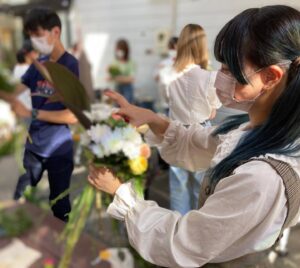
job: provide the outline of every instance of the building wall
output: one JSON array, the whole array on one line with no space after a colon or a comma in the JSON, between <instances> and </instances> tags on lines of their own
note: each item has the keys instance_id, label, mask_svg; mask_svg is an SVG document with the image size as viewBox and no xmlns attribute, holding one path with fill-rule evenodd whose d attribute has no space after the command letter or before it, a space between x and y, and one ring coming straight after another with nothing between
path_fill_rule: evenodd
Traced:
<instances>
[{"instance_id":1,"label":"building wall","mask_svg":"<svg viewBox=\"0 0 300 268\"><path fill-rule=\"evenodd\" d=\"M75 0L74 5L70 14L70 19L72 30L72 38L74 42L82 35L91 62L93 66L94 86L103 88L107 86L106 75L107 65L113 60L114 47L115 41L122 36L129 40L133 59L137 65L136 87L137 95L143 98L155 98L156 94L156 87L153 78L153 73L156 66L160 59L157 38L159 32L173 32L178 35L183 26L189 23L197 23L203 26L207 33L211 57L212 65L214 68L218 68L218 63L213 60L212 51L214 40L218 32L225 23L236 14L245 9L251 7L258 7L271 4L286 4L300 9L300 0L254 0L250 1L234 0L131 0Z\"/></svg>"},{"instance_id":2,"label":"building wall","mask_svg":"<svg viewBox=\"0 0 300 268\"><path fill-rule=\"evenodd\" d=\"M136 88L137 94L147 98L155 95L155 84L153 78L153 71L159 59L158 55L154 53L155 45L155 37L158 30L170 27L171 19L171 1L167 0L163 1L135 0L114 0L110 1L106 0L76 0L73 11L71 14L71 20L74 21L73 26L73 34L74 40L81 35L84 37L86 47L94 68L94 77L95 87L100 87L102 88L107 86L106 77L107 77L106 70L107 66L113 59L115 41L119 38L123 37L129 40L133 59L137 65Z\"/></svg>"}]
</instances>

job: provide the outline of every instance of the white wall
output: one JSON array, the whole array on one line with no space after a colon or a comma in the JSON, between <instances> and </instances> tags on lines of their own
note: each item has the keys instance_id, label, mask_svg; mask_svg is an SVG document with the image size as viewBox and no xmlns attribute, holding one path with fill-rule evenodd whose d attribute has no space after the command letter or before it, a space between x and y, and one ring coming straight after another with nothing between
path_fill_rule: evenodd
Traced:
<instances>
[{"instance_id":1,"label":"white wall","mask_svg":"<svg viewBox=\"0 0 300 268\"><path fill-rule=\"evenodd\" d=\"M113 58L113 50L116 39L123 37L129 40L131 46L132 56L138 67L137 71L136 88L139 95L156 97L156 88L153 78L153 71L156 65L159 61L158 53L155 53L156 39L157 32L161 29L165 29L171 31L173 28L177 35L185 24L190 23L197 23L203 26L207 33L213 67L217 69L218 65L213 59L212 52L214 40L218 32L225 23L235 15L246 8L253 7L258 7L271 4L286 4L300 9L300 0L254 0L250 1L240 0L127 0L75 0L70 16L72 31L72 37L74 42L81 34L85 40L85 44L88 48L89 55L94 67L94 77L95 87L105 87L107 83L106 80L106 67ZM146 54L147 49L154 52L151 54ZM177 3L177 8L174 8L174 3Z\"/></svg>"},{"instance_id":2,"label":"white wall","mask_svg":"<svg viewBox=\"0 0 300 268\"><path fill-rule=\"evenodd\" d=\"M178 0L178 8L176 28L177 29L176 33L179 34L181 29L188 23L196 23L201 25L205 30L207 34L211 58L212 63L214 68L218 68L218 63L214 60L213 53L213 47L215 38L220 30L225 24L227 22L236 15L247 8L260 7L267 5L279 4L292 6L300 10L300 0L253 0L249 1L243 0Z\"/></svg>"},{"instance_id":3,"label":"white wall","mask_svg":"<svg viewBox=\"0 0 300 268\"><path fill-rule=\"evenodd\" d=\"M155 91L155 84L152 76L153 70L160 58L154 54L147 55L146 50L153 50L155 45L155 34L161 28L169 28L171 23L171 0L160 1L138 0L76 0L71 18L73 21L73 30L74 36L78 36L80 25L82 34L86 40L91 39L98 40L99 44L90 43L85 45L95 48L90 58L92 61L96 59L96 63L94 63L95 87L103 87L107 84L105 80L106 76L106 66L112 61L113 57L115 41L119 38L123 37L129 40L132 54L132 59L137 63L136 88L138 93L141 92L143 96L153 96ZM98 45L100 51L96 50Z\"/></svg>"}]
</instances>

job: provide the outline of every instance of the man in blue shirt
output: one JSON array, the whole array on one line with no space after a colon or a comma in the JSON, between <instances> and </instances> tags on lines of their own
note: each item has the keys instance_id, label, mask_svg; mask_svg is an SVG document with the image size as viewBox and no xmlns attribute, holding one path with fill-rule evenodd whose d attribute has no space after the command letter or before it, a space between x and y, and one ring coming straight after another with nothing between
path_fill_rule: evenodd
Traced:
<instances>
[{"instance_id":1,"label":"man in blue shirt","mask_svg":"<svg viewBox=\"0 0 300 268\"><path fill-rule=\"evenodd\" d=\"M22 103L15 99L6 99L11 102L14 110L19 116L32 118L32 122L29 129L29 137L26 143L26 147L24 155L24 166L27 172L20 177L14 195L14 199L17 200L22 196L25 189L28 185L36 186L40 180L44 171L47 170L50 189L50 193L49 200L53 200L60 194L68 189L70 185L70 180L73 169L73 144L71 135L68 124L75 124L77 120L71 111L66 108L62 102L51 100L51 96L55 95L55 90L51 84L45 80L34 65L31 65L22 78L22 85L17 87L17 91L20 92L27 87L31 89L33 111L28 110ZM79 73L77 60L70 54L66 51L60 39L61 31L61 22L57 14L51 10L44 8L37 8L30 11L24 21L24 29L29 35L34 48L43 55L39 60L40 62L47 61L52 61L63 65L71 71L77 76ZM64 221L68 219L67 215L71 209L69 196L58 201L52 208L54 215Z\"/></svg>"}]
</instances>

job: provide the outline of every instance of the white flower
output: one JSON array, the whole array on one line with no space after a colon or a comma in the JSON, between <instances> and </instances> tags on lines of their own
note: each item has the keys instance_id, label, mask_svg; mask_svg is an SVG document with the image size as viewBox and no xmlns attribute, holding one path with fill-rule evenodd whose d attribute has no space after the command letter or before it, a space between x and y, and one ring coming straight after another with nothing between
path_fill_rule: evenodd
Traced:
<instances>
[{"instance_id":1,"label":"white flower","mask_svg":"<svg viewBox=\"0 0 300 268\"><path fill-rule=\"evenodd\" d=\"M92 121L92 116L91 112L87 111L83 111L83 113L88 119Z\"/></svg>"},{"instance_id":2,"label":"white flower","mask_svg":"<svg viewBox=\"0 0 300 268\"><path fill-rule=\"evenodd\" d=\"M91 116L93 121L95 122L99 122L107 120L111 115L113 113L115 109L113 106L103 103L99 103L97 104L93 104L91 108Z\"/></svg>"},{"instance_id":3,"label":"white flower","mask_svg":"<svg viewBox=\"0 0 300 268\"><path fill-rule=\"evenodd\" d=\"M120 128L116 128L111 134L110 136L106 136L106 138L102 140L102 144L104 149L105 155L115 154L121 151L124 144L122 134L122 132Z\"/></svg>"},{"instance_id":4,"label":"white flower","mask_svg":"<svg viewBox=\"0 0 300 268\"><path fill-rule=\"evenodd\" d=\"M95 103L97 104L92 104L91 108L91 112L87 111L84 111L84 114L93 122L101 122L107 120L113 113L117 112L118 109L113 107L113 106L103 103Z\"/></svg>"},{"instance_id":5,"label":"white flower","mask_svg":"<svg viewBox=\"0 0 300 268\"><path fill-rule=\"evenodd\" d=\"M142 140L141 135L137 132L135 128L130 125L126 126L128 127L122 128L123 132L123 136L124 140L134 144L138 145L142 144L143 141Z\"/></svg>"},{"instance_id":6,"label":"white flower","mask_svg":"<svg viewBox=\"0 0 300 268\"><path fill-rule=\"evenodd\" d=\"M102 148L100 144L93 144L89 146L91 147L90 148L93 154L97 156L98 158L102 158L104 157L104 153Z\"/></svg>"},{"instance_id":7,"label":"white flower","mask_svg":"<svg viewBox=\"0 0 300 268\"><path fill-rule=\"evenodd\" d=\"M96 125L91 127L90 130L87 131L88 135L90 136L92 141L96 143L96 144L103 143L102 141L106 140L111 134L112 133L110 127L106 125L102 125L98 124Z\"/></svg>"},{"instance_id":8,"label":"white flower","mask_svg":"<svg viewBox=\"0 0 300 268\"><path fill-rule=\"evenodd\" d=\"M0 123L1 125L5 125L8 127L12 130L16 125L16 118L11 110L10 105L4 102L5 101L0 101Z\"/></svg>"},{"instance_id":9,"label":"white flower","mask_svg":"<svg viewBox=\"0 0 300 268\"><path fill-rule=\"evenodd\" d=\"M125 142L122 148L122 150L126 157L128 157L130 159L134 159L140 156L140 147L134 143L129 142Z\"/></svg>"},{"instance_id":10,"label":"white flower","mask_svg":"<svg viewBox=\"0 0 300 268\"><path fill-rule=\"evenodd\" d=\"M83 133L80 135L80 144L84 146L88 146L91 142L91 139L87 132Z\"/></svg>"}]
</instances>

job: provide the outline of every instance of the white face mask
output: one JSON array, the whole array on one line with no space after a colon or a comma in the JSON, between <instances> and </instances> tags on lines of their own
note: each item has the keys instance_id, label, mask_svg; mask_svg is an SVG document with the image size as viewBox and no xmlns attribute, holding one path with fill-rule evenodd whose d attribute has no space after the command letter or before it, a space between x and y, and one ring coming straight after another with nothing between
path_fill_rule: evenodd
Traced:
<instances>
[{"instance_id":1,"label":"white face mask","mask_svg":"<svg viewBox=\"0 0 300 268\"><path fill-rule=\"evenodd\" d=\"M117 50L116 51L116 55L117 59L123 59L125 55L124 51L119 49Z\"/></svg>"},{"instance_id":2,"label":"white face mask","mask_svg":"<svg viewBox=\"0 0 300 268\"><path fill-rule=\"evenodd\" d=\"M235 78L220 71L218 71L217 74L214 86L215 86L216 90L216 92L222 104L226 107L241 110L247 112L249 111L256 99L260 96L261 96L262 92L260 93L254 98L250 100L244 100L240 101L235 99L234 94L235 96L235 90L237 82ZM261 71L259 70L254 73Z\"/></svg>"},{"instance_id":3,"label":"white face mask","mask_svg":"<svg viewBox=\"0 0 300 268\"><path fill-rule=\"evenodd\" d=\"M41 37L32 37L30 38L33 46L37 51L44 55L50 55L52 53L54 46L54 44L49 44L47 40L47 36L43 36Z\"/></svg>"}]
</instances>

